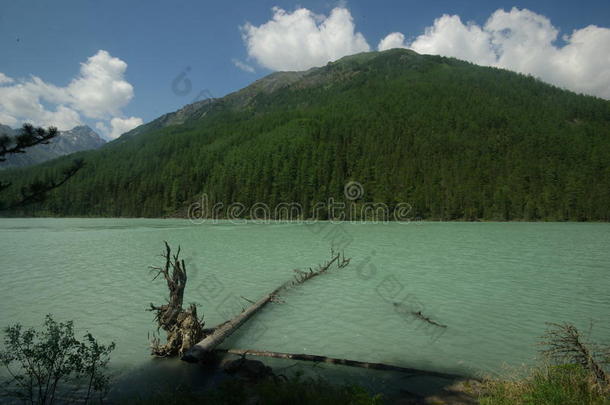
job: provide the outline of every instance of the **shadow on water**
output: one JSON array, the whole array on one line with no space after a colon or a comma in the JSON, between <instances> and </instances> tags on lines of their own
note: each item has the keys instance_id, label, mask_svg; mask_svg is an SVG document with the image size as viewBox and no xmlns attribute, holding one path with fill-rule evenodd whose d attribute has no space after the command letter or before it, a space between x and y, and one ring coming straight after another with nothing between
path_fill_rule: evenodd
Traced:
<instances>
[{"instance_id":1,"label":"shadow on water","mask_svg":"<svg viewBox=\"0 0 610 405\"><path fill-rule=\"evenodd\" d=\"M208 368L187 364L178 359L166 359L152 358L147 362L128 371L124 371L116 377L108 395L107 400L111 403L121 402L138 399L145 399L162 393L173 392L182 390L198 392L212 388L222 381L226 377L219 368Z\"/></svg>"},{"instance_id":2,"label":"shadow on water","mask_svg":"<svg viewBox=\"0 0 610 405\"><path fill-rule=\"evenodd\" d=\"M266 358L262 359L252 356L247 357L252 360L259 360L273 369L275 375L290 378L298 374L305 378L322 379L336 386L350 386L357 385L362 387L372 394L382 394L387 403L423 404L423 398L439 398L460 404L470 404L471 398L460 391L453 391L456 383L468 379L468 377L454 379L420 375L411 375L403 373L362 369L330 364L313 363L304 361ZM205 397L205 392L215 388L223 381L232 378L222 371L222 362L237 359L241 356L227 354L222 357L216 366L206 367L185 363L177 359L153 359L138 367L123 373L116 378L107 398L109 403L128 403L132 401L150 398L163 394L183 392L194 393Z\"/></svg>"}]
</instances>

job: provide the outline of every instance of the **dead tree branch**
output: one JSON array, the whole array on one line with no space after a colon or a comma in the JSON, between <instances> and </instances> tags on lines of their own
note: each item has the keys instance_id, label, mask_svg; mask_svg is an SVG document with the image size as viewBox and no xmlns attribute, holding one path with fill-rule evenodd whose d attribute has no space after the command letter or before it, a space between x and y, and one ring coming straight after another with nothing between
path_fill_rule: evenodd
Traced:
<instances>
[{"instance_id":1,"label":"dead tree branch","mask_svg":"<svg viewBox=\"0 0 610 405\"><path fill-rule=\"evenodd\" d=\"M599 383L606 385L610 385L610 380L599 363L603 362L597 360L594 350L587 344L578 330L575 326L569 323L558 324L554 323L549 323L549 328L543 338L545 340L540 343L548 347L541 352L557 362L562 363L567 362L573 364L578 364L593 375Z\"/></svg>"},{"instance_id":2,"label":"dead tree branch","mask_svg":"<svg viewBox=\"0 0 610 405\"><path fill-rule=\"evenodd\" d=\"M323 274L327 272L335 262L338 268L343 268L347 266L350 262L350 258L345 258L344 254L336 253L331 249L331 260L327 261L320 265L315 269L309 268L308 271L304 271L297 269L294 270L296 274L295 275L294 280L290 283L290 287L296 286L302 284L307 281L313 278Z\"/></svg>"}]
</instances>

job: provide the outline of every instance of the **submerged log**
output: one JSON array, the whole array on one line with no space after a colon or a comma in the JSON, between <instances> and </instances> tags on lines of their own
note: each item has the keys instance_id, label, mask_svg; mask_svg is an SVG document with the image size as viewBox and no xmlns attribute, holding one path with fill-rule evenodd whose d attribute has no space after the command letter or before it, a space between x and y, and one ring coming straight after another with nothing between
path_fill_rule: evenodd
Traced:
<instances>
[{"instance_id":1,"label":"submerged log","mask_svg":"<svg viewBox=\"0 0 610 405\"><path fill-rule=\"evenodd\" d=\"M421 311L412 311L412 314L419 319L424 321L432 325L437 326L443 328L447 328L447 325L441 324L424 315L423 315Z\"/></svg>"},{"instance_id":2,"label":"submerged log","mask_svg":"<svg viewBox=\"0 0 610 405\"><path fill-rule=\"evenodd\" d=\"M410 314L411 315L418 319L428 323L435 326L442 328L447 328L447 325L441 324L433 320L427 316L425 315L420 311L413 311L407 308L404 304L394 302L396 303L392 304L401 312Z\"/></svg>"},{"instance_id":3,"label":"submerged log","mask_svg":"<svg viewBox=\"0 0 610 405\"><path fill-rule=\"evenodd\" d=\"M339 269L348 265L350 260L339 253L332 252L332 256L331 260L326 262L315 270L310 268L308 272L298 271L294 279L290 280L263 297L232 319L214 328L213 332L185 352L181 359L187 362L194 363L202 361L207 362L213 355L214 349L233 333L245 322L268 303L275 300L281 291L304 283L309 280L326 272L336 263Z\"/></svg>"},{"instance_id":4,"label":"submerged log","mask_svg":"<svg viewBox=\"0 0 610 405\"><path fill-rule=\"evenodd\" d=\"M375 363L352 360L335 358L325 356L305 354L297 354L265 351L234 349L216 349L215 352L222 353L229 353L244 356L249 355L263 357L267 357L296 360L307 361L318 363L326 363L377 370L398 372L410 374L414 376L422 376L437 377L447 379L459 379L465 377L454 374L423 370L379 363Z\"/></svg>"}]
</instances>

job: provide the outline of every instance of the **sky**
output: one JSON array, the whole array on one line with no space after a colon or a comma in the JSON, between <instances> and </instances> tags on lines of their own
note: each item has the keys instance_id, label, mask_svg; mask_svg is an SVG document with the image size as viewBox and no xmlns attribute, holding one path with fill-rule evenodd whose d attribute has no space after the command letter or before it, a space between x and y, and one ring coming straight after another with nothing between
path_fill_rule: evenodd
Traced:
<instances>
[{"instance_id":1,"label":"sky","mask_svg":"<svg viewBox=\"0 0 610 405\"><path fill-rule=\"evenodd\" d=\"M305 70L354 53L404 47L421 53L451 56L483 65L500 67L535 76L545 81L574 91L610 99L610 1L508 1L494 0L412 1L408 0L348 1L221 1L91 0L0 0L0 123L17 128L24 122L66 129L86 123L108 139L199 99L225 96L276 70Z\"/></svg>"}]
</instances>

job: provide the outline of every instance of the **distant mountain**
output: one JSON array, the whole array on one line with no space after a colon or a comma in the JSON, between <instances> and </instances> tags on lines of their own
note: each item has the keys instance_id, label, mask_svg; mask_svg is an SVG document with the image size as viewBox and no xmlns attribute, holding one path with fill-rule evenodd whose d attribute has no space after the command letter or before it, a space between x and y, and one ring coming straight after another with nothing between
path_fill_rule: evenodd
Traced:
<instances>
[{"instance_id":1,"label":"distant mountain","mask_svg":"<svg viewBox=\"0 0 610 405\"><path fill-rule=\"evenodd\" d=\"M49 144L43 144L27 149L27 153L8 155L6 162L0 162L0 169L30 166L65 155L80 151L96 149L105 144L107 142L88 126L77 126L70 130L66 131L61 131L57 137L51 140ZM0 134L5 134L11 136L16 136L20 131L1 124L0 125Z\"/></svg>"},{"instance_id":2,"label":"distant mountain","mask_svg":"<svg viewBox=\"0 0 610 405\"><path fill-rule=\"evenodd\" d=\"M384 202L391 208L406 203L411 204L410 218L453 220L547 220L610 221L610 101L572 93L517 73L438 56L423 55L407 50L396 49L355 55L303 72L277 72L225 97L197 102L132 130L98 150L78 153L87 166L39 205L29 207L25 215L112 216L155 217L185 213L183 209L206 194L210 207L219 202L224 208L236 201L249 208L259 203L271 207L292 202L300 204L306 217L329 218L326 208L312 210L331 199L357 205L367 202ZM59 176L71 157L28 168L3 171L1 179L14 185L3 194L7 200L17 198L21 186L42 177ZM361 193L352 199L344 195L345 185L352 180L362 184Z\"/></svg>"}]
</instances>

